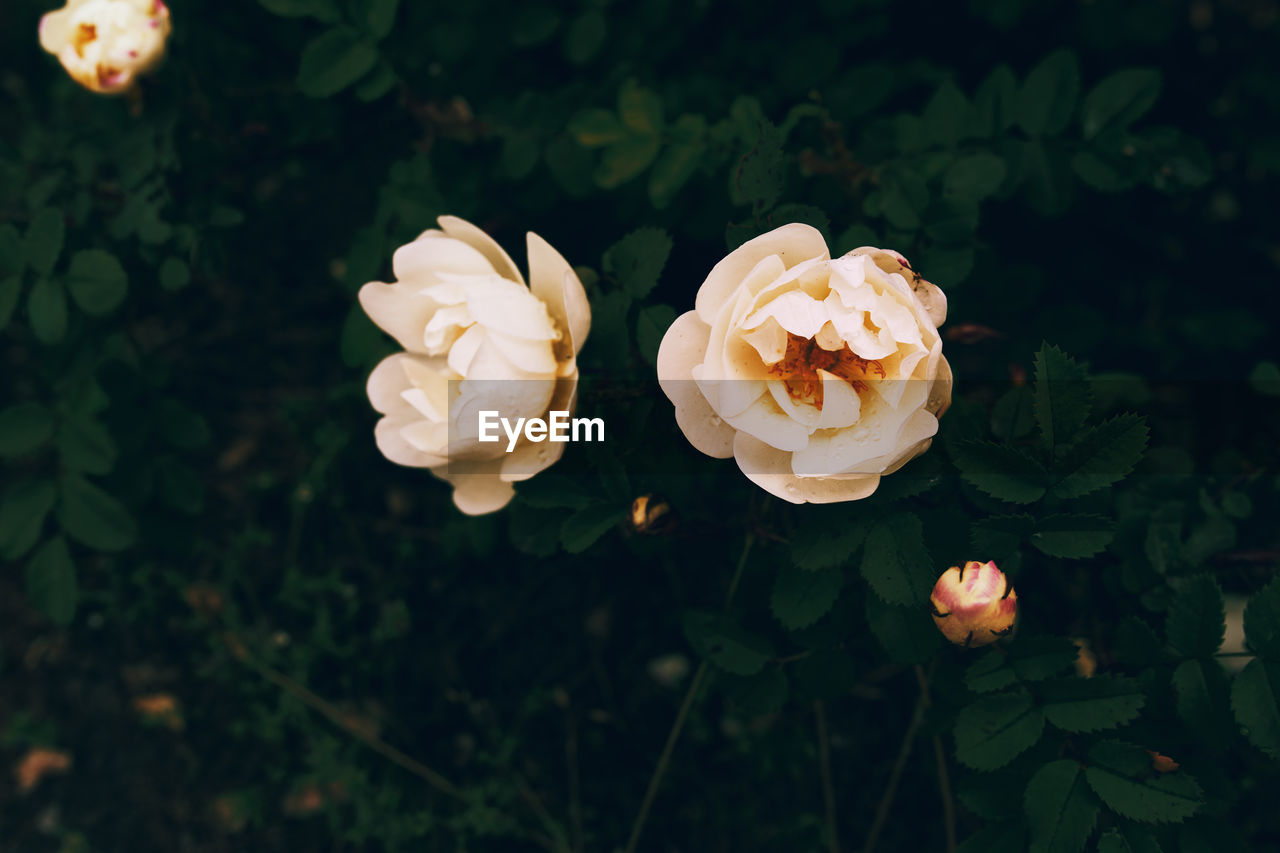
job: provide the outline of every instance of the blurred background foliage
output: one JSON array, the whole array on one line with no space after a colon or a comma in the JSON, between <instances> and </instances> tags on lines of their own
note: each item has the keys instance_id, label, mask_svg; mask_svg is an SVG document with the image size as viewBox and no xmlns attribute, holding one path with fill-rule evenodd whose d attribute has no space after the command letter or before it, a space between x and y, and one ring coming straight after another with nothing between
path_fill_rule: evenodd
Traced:
<instances>
[{"instance_id":1,"label":"blurred background foliage","mask_svg":"<svg viewBox=\"0 0 1280 853\"><path fill-rule=\"evenodd\" d=\"M1211 851L1280 846L1280 610L1274 285L1280 260L1273 208L1280 168L1276 0L820 2L778 7L708 2L295 0L175 3L168 61L130 103L80 91L35 40L43 3L12 0L0 12L0 759L0 849L8 851L623 850L673 720L692 681L691 711L636 849L662 850ZM650 377L659 338L725 250L789 220L815 224L837 254L866 243L900 250L950 297L946 350L960 384L936 446L859 504L796 508L756 493L731 463L702 458L686 444ZM594 305L581 409L608 422L607 444L575 447L501 514L469 520L453 510L444 484L378 456L363 378L391 345L354 306L359 285L389 275L390 254L447 212L473 220L514 251L534 229L578 266ZM942 568L995 558L1019 589L1022 626L1004 652L943 648L923 603ZM643 494L666 514L635 524L628 509Z\"/></svg>"}]
</instances>

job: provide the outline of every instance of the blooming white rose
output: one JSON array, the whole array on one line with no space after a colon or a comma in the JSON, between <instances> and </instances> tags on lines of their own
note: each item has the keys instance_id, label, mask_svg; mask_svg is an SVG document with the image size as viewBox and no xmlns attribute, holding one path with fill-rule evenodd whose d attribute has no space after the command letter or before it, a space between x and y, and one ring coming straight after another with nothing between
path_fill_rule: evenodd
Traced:
<instances>
[{"instance_id":1,"label":"blooming white rose","mask_svg":"<svg viewBox=\"0 0 1280 853\"><path fill-rule=\"evenodd\" d=\"M661 387L675 406L677 423L695 448L715 458L734 457L747 477L770 493L794 503L823 503L862 499L872 494L881 479L927 449L950 400L951 376L936 328L945 320L946 300L941 290L914 273L905 258L895 252L865 246L832 260L821 234L811 226L793 222L747 242L717 264L698 291L694 310L679 317L664 334L656 363Z\"/></svg>"},{"instance_id":2,"label":"blooming white rose","mask_svg":"<svg viewBox=\"0 0 1280 853\"><path fill-rule=\"evenodd\" d=\"M56 56L73 79L90 90L105 94L120 94L132 89L138 76L153 69L163 57L167 38L171 28L169 11L163 0L68 0L66 7L42 16L39 29L40 42L43 48Z\"/></svg>"},{"instance_id":3,"label":"blooming white rose","mask_svg":"<svg viewBox=\"0 0 1280 853\"><path fill-rule=\"evenodd\" d=\"M564 444L529 441L523 436L509 453L507 441L479 442L480 411L498 411L503 418L544 418L549 411L573 411L578 379L576 357L590 330L590 308L580 280L562 256L536 234L528 233L529 287L507 253L481 229L458 218L445 215L438 220L441 230L428 230L393 254L394 283L370 282L359 291L360 302L368 316L407 350L384 359L369 376L367 391L373 407L384 416L374 428L378 448L389 460L405 466L424 467L454 486L453 501L466 514L483 514L503 508L515 493L512 483L530 478L559 459Z\"/></svg>"}]
</instances>

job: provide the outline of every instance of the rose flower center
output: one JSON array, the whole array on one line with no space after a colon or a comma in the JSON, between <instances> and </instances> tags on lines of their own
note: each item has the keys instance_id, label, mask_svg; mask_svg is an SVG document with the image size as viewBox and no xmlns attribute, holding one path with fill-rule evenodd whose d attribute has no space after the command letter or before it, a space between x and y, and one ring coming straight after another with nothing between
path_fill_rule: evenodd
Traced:
<instances>
[{"instance_id":1,"label":"rose flower center","mask_svg":"<svg viewBox=\"0 0 1280 853\"><path fill-rule=\"evenodd\" d=\"M847 344L837 350L825 350L814 341L788 332L787 346L783 358L768 368L768 373L782 378L789 396L798 403L808 403L821 410L823 403L823 389L818 370L824 370L849 383L860 393L868 389L867 381L874 375L879 378L885 378L886 370L879 360L863 359L851 351Z\"/></svg>"}]
</instances>

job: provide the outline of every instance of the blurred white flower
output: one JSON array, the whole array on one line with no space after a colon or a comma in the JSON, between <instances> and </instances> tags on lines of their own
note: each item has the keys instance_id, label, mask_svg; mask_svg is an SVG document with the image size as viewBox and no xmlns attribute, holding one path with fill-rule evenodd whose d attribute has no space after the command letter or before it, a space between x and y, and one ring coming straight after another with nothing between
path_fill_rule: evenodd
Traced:
<instances>
[{"instance_id":1,"label":"blurred white flower","mask_svg":"<svg viewBox=\"0 0 1280 853\"><path fill-rule=\"evenodd\" d=\"M899 253L865 246L833 261L819 231L806 224L792 223L748 241L716 265L697 293L695 309L677 318L663 337L657 367L661 387L673 403L679 428L697 449L718 459L733 456L747 477L772 494L794 503L859 500L873 494L881 478L926 450L950 401L951 374L937 329L946 317L946 299L941 290L919 276Z\"/></svg>"},{"instance_id":2,"label":"blurred white flower","mask_svg":"<svg viewBox=\"0 0 1280 853\"><path fill-rule=\"evenodd\" d=\"M55 55L73 79L90 90L104 94L122 94L136 86L138 76L151 71L163 58L166 40L171 30L169 9L162 0L68 0L67 5L42 17L39 28L40 43L45 50Z\"/></svg>"},{"instance_id":3,"label":"blurred white flower","mask_svg":"<svg viewBox=\"0 0 1280 853\"><path fill-rule=\"evenodd\" d=\"M496 411L508 419L544 417L549 411L573 411L578 381L576 358L590 328L590 308L579 278L561 255L534 233L527 234L530 281L528 286L507 253L480 228L453 216L439 217L440 230L429 230L393 254L393 283L370 282L360 290L359 300L367 315L406 350L383 360L370 375L367 387L372 406L384 416L374 429L378 448L388 459L402 465L427 468L454 486L453 503L466 514L482 514L502 509L514 495L513 483L533 476L559 459L564 444L521 440L507 453L507 441L480 442L478 432L480 411Z\"/></svg>"}]
</instances>

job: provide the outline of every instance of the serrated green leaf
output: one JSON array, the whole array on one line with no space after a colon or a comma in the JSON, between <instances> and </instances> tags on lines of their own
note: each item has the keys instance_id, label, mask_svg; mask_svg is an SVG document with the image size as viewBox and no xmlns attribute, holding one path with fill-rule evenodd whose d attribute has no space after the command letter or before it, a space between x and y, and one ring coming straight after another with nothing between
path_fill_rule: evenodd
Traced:
<instances>
[{"instance_id":1,"label":"serrated green leaf","mask_svg":"<svg viewBox=\"0 0 1280 853\"><path fill-rule=\"evenodd\" d=\"M1109 76L1096 85L1085 97L1081 111L1082 132L1085 139L1091 139L1104 131L1116 131L1123 130L1151 109L1159 96L1162 84L1162 74L1156 69L1125 69Z\"/></svg>"},{"instance_id":2,"label":"serrated green leaf","mask_svg":"<svg viewBox=\"0 0 1280 853\"><path fill-rule=\"evenodd\" d=\"M1050 54L1029 72L1018 93L1016 121L1029 135L1055 134L1065 128L1075 110L1080 90L1079 64L1073 54L1065 50L1059 50Z\"/></svg>"},{"instance_id":3,"label":"serrated green leaf","mask_svg":"<svg viewBox=\"0 0 1280 853\"><path fill-rule=\"evenodd\" d=\"M833 569L810 571L783 566L778 572L771 597L771 612L786 629L793 630L803 628L814 623L829 611L834 604L843 585L844 577L841 571Z\"/></svg>"},{"instance_id":4,"label":"serrated green leaf","mask_svg":"<svg viewBox=\"0 0 1280 853\"><path fill-rule=\"evenodd\" d=\"M1189 658L1213 655L1221 645L1225 630L1225 608L1221 590L1212 576L1202 575L1185 579L1178 587L1166 617L1166 633L1170 645L1178 656Z\"/></svg>"},{"instance_id":5,"label":"serrated green leaf","mask_svg":"<svg viewBox=\"0 0 1280 853\"><path fill-rule=\"evenodd\" d=\"M996 438L1004 442L1010 442L1028 435L1035 428L1034 404L1033 397L1030 389L1026 385L1012 388L1001 396L993 407L991 419L991 429Z\"/></svg>"},{"instance_id":6,"label":"serrated green leaf","mask_svg":"<svg viewBox=\"0 0 1280 853\"><path fill-rule=\"evenodd\" d=\"M866 538L860 569L863 576L878 596L889 603L904 605L920 605L928 599L938 574L923 543L923 527L918 517L910 513L900 513L874 522Z\"/></svg>"},{"instance_id":7,"label":"serrated green leaf","mask_svg":"<svg viewBox=\"0 0 1280 853\"><path fill-rule=\"evenodd\" d=\"M738 675L753 675L761 671L765 665L775 654L773 647L767 640L746 630L728 615L703 611L689 611L683 617L683 627L686 637L697 654L727 672Z\"/></svg>"},{"instance_id":8,"label":"serrated green leaf","mask_svg":"<svg viewBox=\"0 0 1280 853\"><path fill-rule=\"evenodd\" d=\"M1079 763L1070 759L1062 759L1044 764L1031 778L1027 784L1023 800L1023 805L1030 829L1031 841L1029 853L1080 853L1095 825L1100 809L1097 799L1089 788Z\"/></svg>"},{"instance_id":9,"label":"serrated green leaf","mask_svg":"<svg viewBox=\"0 0 1280 853\"><path fill-rule=\"evenodd\" d=\"M43 344L50 345L60 342L66 335L68 314L66 294L62 285L58 280L45 278L38 280L28 293L27 306L31 329L36 338Z\"/></svg>"},{"instance_id":10,"label":"serrated green leaf","mask_svg":"<svg viewBox=\"0 0 1280 853\"><path fill-rule=\"evenodd\" d=\"M1017 682L1017 674L1008 664L1007 654L1002 650L993 649L985 654L967 668L965 674L965 683L969 690L979 693L989 693L1011 686Z\"/></svg>"},{"instance_id":11,"label":"serrated green leaf","mask_svg":"<svg viewBox=\"0 0 1280 853\"><path fill-rule=\"evenodd\" d=\"M1055 346L1045 343L1036 355L1034 390L1036 419L1040 426L1045 446L1053 451L1072 442L1077 431L1083 426L1091 410L1092 393L1082 368L1072 359Z\"/></svg>"},{"instance_id":12,"label":"serrated green leaf","mask_svg":"<svg viewBox=\"0 0 1280 853\"><path fill-rule=\"evenodd\" d=\"M76 569L65 539L59 535L45 543L35 554L26 567L26 593L31 604L58 625L68 625L73 620L78 600L78 587L76 577Z\"/></svg>"},{"instance_id":13,"label":"serrated green leaf","mask_svg":"<svg viewBox=\"0 0 1280 853\"><path fill-rule=\"evenodd\" d=\"M339 26L328 30L308 43L301 56L297 79L299 90L305 95L316 98L327 97L336 94L354 83L374 67L379 57L376 46L348 27Z\"/></svg>"},{"instance_id":14,"label":"serrated green leaf","mask_svg":"<svg viewBox=\"0 0 1280 853\"><path fill-rule=\"evenodd\" d=\"M1081 514L1054 514L1040 519L1036 524L1036 530L1030 537L1031 543L1040 551L1050 556L1069 559L1079 559L1092 556L1104 550L1113 538L1113 521L1105 516Z\"/></svg>"},{"instance_id":15,"label":"serrated green leaf","mask_svg":"<svg viewBox=\"0 0 1280 853\"><path fill-rule=\"evenodd\" d=\"M605 504L595 504L583 508L566 518L561 529L561 541L566 551L576 554L586 550L618 524L623 519L623 513L618 507Z\"/></svg>"},{"instance_id":16,"label":"serrated green leaf","mask_svg":"<svg viewBox=\"0 0 1280 853\"><path fill-rule=\"evenodd\" d=\"M54 420L52 412L45 406L36 402L26 402L13 405L0 411L0 456L11 457L27 454L39 448L47 442L53 434Z\"/></svg>"},{"instance_id":17,"label":"serrated green leaf","mask_svg":"<svg viewBox=\"0 0 1280 853\"><path fill-rule=\"evenodd\" d=\"M704 138L706 131L706 121L701 115L683 115L675 123L670 133L678 140L665 146L650 173L648 188L650 198L655 207L660 209L666 207L675 195L696 172L706 148Z\"/></svg>"},{"instance_id":18,"label":"serrated green leaf","mask_svg":"<svg viewBox=\"0 0 1280 853\"><path fill-rule=\"evenodd\" d=\"M1020 637L1008 648L1009 660L1019 678L1025 681L1042 681L1074 667L1079 651L1072 641L1064 637L1039 636L1037 637Z\"/></svg>"},{"instance_id":19,"label":"serrated green leaf","mask_svg":"<svg viewBox=\"0 0 1280 853\"><path fill-rule=\"evenodd\" d=\"M1099 675L1092 678L1068 678L1045 682L1040 692L1045 718L1054 726L1067 732L1086 733L1118 727L1135 719L1145 701L1145 697L1137 681L1117 676Z\"/></svg>"},{"instance_id":20,"label":"serrated green leaf","mask_svg":"<svg viewBox=\"0 0 1280 853\"><path fill-rule=\"evenodd\" d=\"M1243 615L1243 625L1249 646L1263 656L1280 661L1280 578L1275 578L1250 598Z\"/></svg>"},{"instance_id":21,"label":"serrated green leaf","mask_svg":"<svg viewBox=\"0 0 1280 853\"><path fill-rule=\"evenodd\" d=\"M1146 623L1134 616L1125 616L1117 627L1115 646L1117 656L1120 661L1133 666L1151 666L1163 663L1166 657L1163 642Z\"/></svg>"},{"instance_id":22,"label":"serrated green leaf","mask_svg":"<svg viewBox=\"0 0 1280 853\"><path fill-rule=\"evenodd\" d=\"M636 330L636 343L642 357L651 365L656 365L658 352L664 335L676 318L678 313L670 306L662 303L645 307L638 312Z\"/></svg>"},{"instance_id":23,"label":"serrated green leaf","mask_svg":"<svg viewBox=\"0 0 1280 853\"><path fill-rule=\"evenodd\" d=\"M8 488L0 504L0 559L11 560L20 558L34 546L41 536L45 519L53 507L57 492L53 480L23 480Z\"/></svg>"},{"instance_id":24,"label":"serrated green leaf","mask_svg":"<svg viewBox=\"0 0 1280 853\"><path fill-rule=\"evenodd\" d=\"M970 532L970 541L975 553L983 559L999 559L1017 552L1023 541L1035 528L1035 518L1028 514L1010 514L990 517L973 522Z\"/></svg>"},{"instance_id":25,"label":"serrated green leaf","mask_svg":"<svg viewBox=\"0 0 1280 853\"><path fill-rule=\"evenodd\" d=\"M1280 760L1280 662L1258 658L1250 661L1236 677L1231 689L1231 705L1236 719L1248 741L1272 759Z\"/></svg>"},{"instance_id":26,"label":"serrated green leaf","mask_svg":"<svg viewBox=\"0 0 1280 853\"><path fill-rule=\"evenodd\" d=\"M1006 445L975 441L957 442L952 448L952 456L964 480L984 492L1003 501L1020 504L1031 503L1040 499L1046 493L1048 476L1042 465L1021 449Z\"/></svg>"},{"instance_id":27,"label":"serrated green leaf","mask_svg":"<svg viewBox=\"0 0 1280 853\"><path fill-rule=\"evenodd\" d=\"M647 227L632 231L607 250L604 254L602 264L604 271L615 278L635 300L643 300L657 284L673 245L670 235L664 229Z\"/></svg>"},{"instance_id":28,"label":"serrated green leaf","mask_svg":"<svg viewBox=\"0 0 1280 853\"><path fill-rule=\"evenodd\" d=\"M1132 849L1118 830L1112 828L1105 833L1100 837L1097 849L1097 853L1133 853Z\"/></svg>"},{"instance_id":29,"label":"serrated green leaf","mask_svg":"<svg viewBox=\"0 0 1280 853\"><path fill-rule=\"evenodd\" d=\"M72 538L92 548L111 552L123 550L133 544L137 536L137 526L132 516L122 504L105 491L76 474L66 474L61 479L57 518L63 530Z\"/></svg>"},{"instance_id":30,"label":"serrated green leaf","mask_svg":"<svg viewBox=\"0 0 1280 853\"><path fill-rule=\"evenodd\" d=\"M56 265L63 248L65 237L65 221L63 211L50 207L41 209L32 218L23 240L23 253L26 263L39 275L48 276Z\"/></svg>"},{"instance_id":31,"label":"serrated green leaf","mask_svg":"<svg viewBox=\"0 0 1280 853\"><path fill-rule=\"evenodd\" d=\"M850 561L864 542L871 528L867 521L837 522L822 508L815 505L815 512L806 514L799 519L796 534L792 537L791 550L792 561L799 568L811 571L841 566Z\"/></svg>"},{"instance_id":32,"label":"serrated green leaf","mask_svg":"<svg viewBox=\"0 0 1280 853\"><path fill-rule=\"evenodd\" d=\"M1178 822L1194 814L1202 804L1201 790L1195 780L1185 772L1157 773L1151 766L1151 757L1142 747L1117 741L1102 741L1089 750L1086 777L1091 787L1107 807L1121 816L1144 823Z\"/></svg>"},{"instance_id":33,"label":"serrated green leaf","mask_svg":"<svg viewBox=\"0 0 1280 853\"><path fill-rule=\"evenodd\" d=\"M604 151L600 162L593 174L593 180L601 189L612 189L634 178L646 169L655 159L661 146L659 137L639 135L625 138L610 145Z\"/></svg>"},{"instance_id":34,"label":"serrated green leaf","mask_svg":"<svg viewBox=\"0 0 1280 853\"><path fill-rule=\"evenodd\" d=\"M908 664L927 662L945 641L925 607L905 607L885 602L875 595L868 595L864 604L869 627L893 662Z\"/></svg>"},{"instance_id":35,"label":"serrated green leaf","mask_svg":"<svg viewBox=\"0 0 1280 853\"><path fill-rule=\"evenodd\" d=\"M1213 659L1184 660L1174 671L1171 682L1175 694L1178 713L1190 731L1216 749L1228 749L1235 733L1229 701L1229 687L1222 667Z\"/></svg>"},{"instance_id":36,"label":"serrated green leaf","mask_svg":"<svg viewBox=\"0 0 1280 853\"><path fill-rule=\"evenodd\" d=\"M1145 419L1138 415L1124 414L1087 430L1068 446L1054 465L1053 473L1056 481L1049 491L1055 496L1063 498L1080 497L1119 481L1131 472L1145 453L1149 433Z\"/></svg>"},{"instance_id":37,"label":"serrated green leaf","mask_svg":"<svg viewBox=\"0 0 1280 853\"><path fill-rule=\"evenodd\" d=\"M72 298L83 312L94 315L106 314L115 309L125 297L128 287L128 277L118 260L108 252L90 249L76 252L72 257L67 279L67 286Z\"/></svg>"},{"instance_id":38,"label":"serrated green leaf","mask_svg":"<svg viewBox=\"0 0 1280 853\"><path fill-rule=\"evenodd\" d=\"M751 145L742 156L730 177L731 200L736 204L751 204L761 210L773 207L781 192L785 181L786 163L780 134L774 126L761 117L752 128Z\"/></svg>"},{"instance_id":39,"label":"serrated green leaf","mask_svg":"<svg viewBox=\"0 0 1280 853\"><path fill-rule=\"evenodd\" d=\"M1023 689L1015 692L984 697L960 711L955 727L956 757L960 762L976 770L993 770L1003 766L1031 747L1039 740L1044 728L1045 719L1040 709L1036 707L1030 694Z\"/></svg>"}]
</instances>

